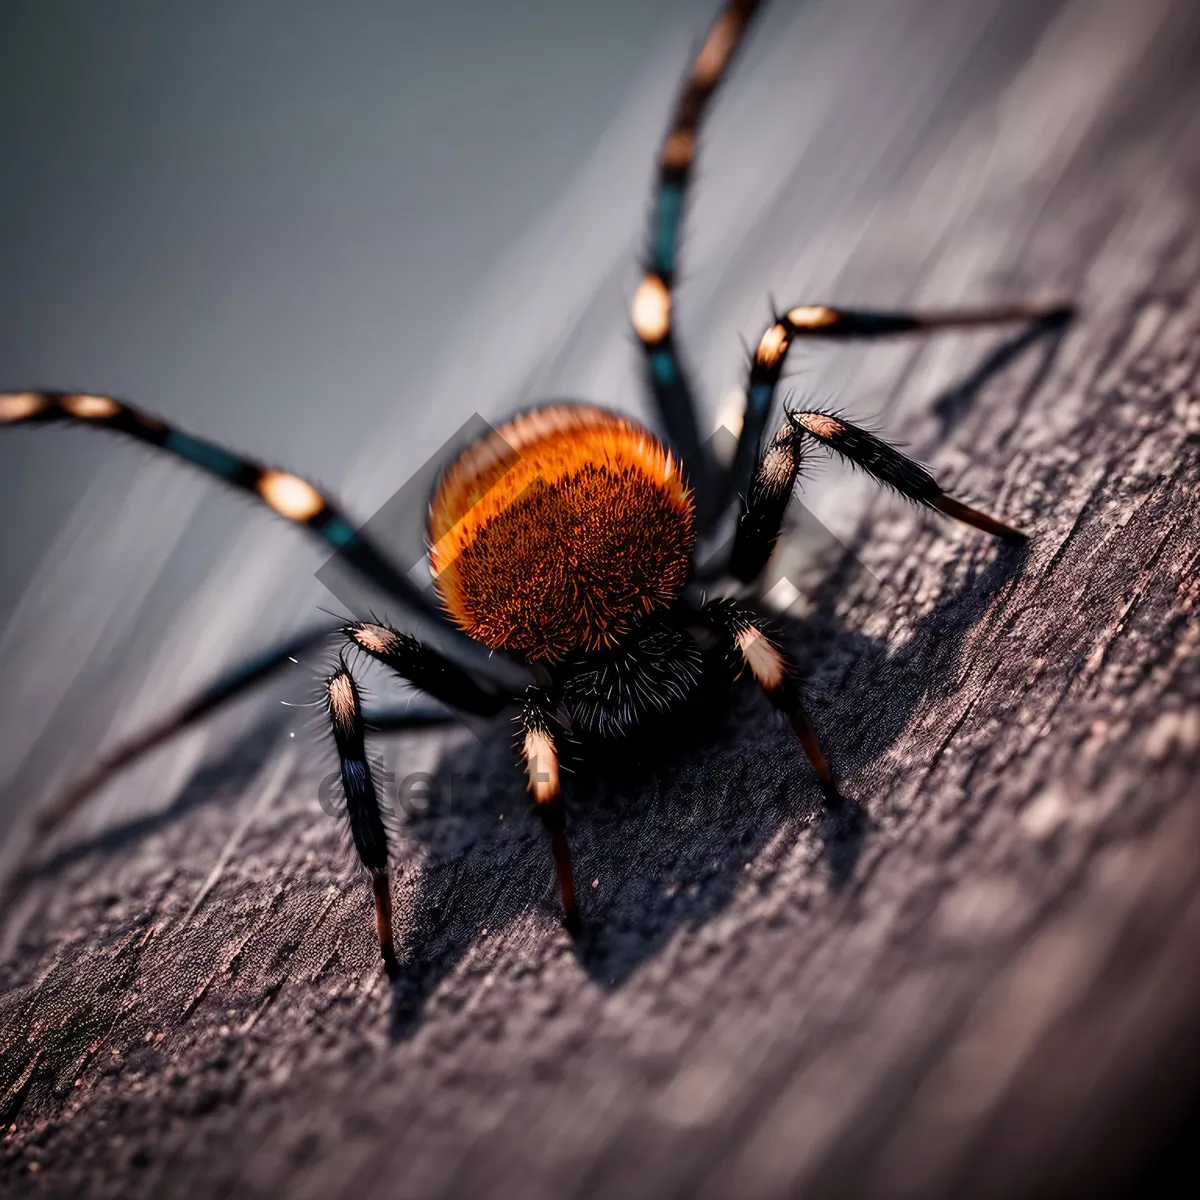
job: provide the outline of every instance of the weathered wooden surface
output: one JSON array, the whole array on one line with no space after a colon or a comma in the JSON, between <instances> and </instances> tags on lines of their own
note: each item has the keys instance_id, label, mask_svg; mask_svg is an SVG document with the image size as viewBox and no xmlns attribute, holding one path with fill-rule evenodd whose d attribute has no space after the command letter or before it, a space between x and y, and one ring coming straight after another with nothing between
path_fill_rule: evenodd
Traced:
<instances>
[{"instance_id":1,"label":"weathered wooden surface","mask_svg":"<svg viewBox=\"0 0 1200 1200\"><path fill-rule=\"evenodd\" d=\"M403 820L394 883L405 975L393 993L378 970L364 885L346 871L339 828L316 808L319 774L271 724L251 729L199 773L163 815L116 821L89 840L67 839L6 919L0 1068L5 1186L22 1194L373 1195L1029 1196L1119 1190L1170 1135L1200 1087L1200 231L1197 221L1200 55L1190 8L1074 2L1043 28L1017 4L1003 70L965 112L931 128L872 215L845 292L886 282L904 265L895 243L952 186L971 192L959 224L923 263L922 299L984 270L988 292L1079 295L1085 314L1061 341L1028 344L980 387L945 392L1005 342L999 337L872 352L887 426L957 489L1034 532L1022 556L881 498L840 529L849 550L806 567L802 538L786 547L781 568L806 590L785 630L811 674L815 718L859 812L824 818L798 748L760 700L745 695L718 741L663 765L651 778L572 781L571 826L590 935L575 948L555 920L547 850L511 762L508 731L399 739L389 753L400 771L431 769L444 789L426 813ZM986 41L962 71L983 70L999 52Z\"/></svg>"}]
</instances>

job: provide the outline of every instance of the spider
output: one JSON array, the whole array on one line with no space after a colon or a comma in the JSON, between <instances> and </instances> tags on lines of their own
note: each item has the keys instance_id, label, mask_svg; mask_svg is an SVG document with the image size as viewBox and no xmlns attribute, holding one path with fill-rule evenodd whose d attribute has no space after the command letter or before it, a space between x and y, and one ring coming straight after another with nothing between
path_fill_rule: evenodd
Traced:
<instances>
[{"instance_id":1,"label":"spider","mask_svg":"<svg viewBox=\"0 0 1200 1200\"><path fill-rule=\"evenodd\" d=\"M797 304L774 317L751 355L742 428L731 461L723 464L699 435L693 394L677 345L671 313L682 219L703 118L759 6L755 0L730 0L717 15L684 78L660 152L643 277L632 299L632 324L644 352L645 374L665 439L627 417L580 402L526 410L470 447L444 471L429 503L429 560L439 608L319 489L292 473L264 465L181 431L116 398L88 393L33 390L0 393L0 424L71 422L121 433L159 448L238 488L322 540L385 595L404 618L405 630L377 621L348 621L339 631L346 642L454 711L493 717L515 702L519 747L533 801L549 835L564 919L573 932L580 928L560 777L560 753L567 736L587 754L604 754L633 743L653 749L670 731L687 730L747 672L793 728L829 805L841 798L802 698L799 672L752 605L734 598L704 600L698 585L719 580L751 585L767 566L808 453L822 445L911 500L1011 543L1026 535L946 494L926 470L872 433L829 411L789 410L769 441L766 429L788 350L797 340L866 338L1006 322L1062 323L1070 308L1026 305L917 314ZM388 836L366 747L367 728L402 728L401 713L368 720L354 675L341 654L324 683L324 701L338 756L352 843L372 882L379 948L388 974L399 969L392 936ZM330 631L304 634L226 676L145 733L120 746L37 818L42 831L55 826L105 778L152 747L264 679ZM722 525L733 532L719 546Z\"/></svg>"}]
</instances>

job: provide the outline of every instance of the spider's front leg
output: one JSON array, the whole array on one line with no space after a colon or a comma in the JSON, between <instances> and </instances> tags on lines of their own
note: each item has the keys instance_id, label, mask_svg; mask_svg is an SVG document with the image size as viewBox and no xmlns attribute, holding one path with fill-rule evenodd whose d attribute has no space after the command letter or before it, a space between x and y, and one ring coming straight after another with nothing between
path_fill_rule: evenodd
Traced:
<instances>
[{"instance_id":1,"label":"spider's front leg","mask_svg":"<svg viewBox=\"0 0 1200 1200\"><path fill-rule=\"evenodd\" d=\"M1069 307L1027 307L925 315L836 310L822 306L803 306L791 309L766 330L750 365L745 418L731 475L746 498L727 569L734 578L751 583L764 570L778 538L791 494L801 471L808 441L823 445L908 498L1008 542L1025 542L1025 533L948 495L925 468L873 433L851 423L839 414L819 411L792 411L752 472L751 467L788 351L800 336L869 337L958 326L964 327L1025 320L1049 327L1062 324L1071 314Z\"/></svg>"},{"instance_id":2,"label":"spider's front leg","mask_svg":"<svg viewBox=\"0 0 1200 1200\"><path fill-rule=\"evenodd\" d=\"M773 705L784 713L797 736L816 775L827 803L838 804L843 798L838 791L831 768L821 748L814 725L802 702L799 669L787 654L772 640L753 611L727 598L706 603L701 614L708 626L728 648L735 670L739 673L747 668Z\"/></svg>"},{"instance_id":3,"label":"spider's front leg","mask_svg":"<svg viewBox=\"0 0 1200 1200\"><path fill-rule=\"evenodd\" d=\"M582 927L575 896L572 859L565 828L565 807L561 791L558 754L553 733L554 720L552 700L542 688L530 687L526 692L518 719L522 735L521 750L528 779L528 789L534 798L537 810L550 836L565 926L573 934L577 934Z\"/></svg>"},{"instance_id":4,"label":"spider's front leg","mask_svg":"<svg viewBox=\"0 0 1200 1200\"><path fill-rule=\"evenodd\" d=\"M727 573L747 584L753 582L764 570L780 534L786 510L802 468L808 439L822 444L909 499L1013 544L1025 543L1027 534L948 495L926 469L874 434L833 413L814 411L793 411L772 440L753 475L728 562Z\"/></svg>"},{"instance_id":5,"label":"spider's front leg","mask_svg":"<svg viewBox=\"0 0 1200 1200\"><path fill-rule=\"evenodd\" d=\"M755 461L788 352L797 340L807 338L840 340L869 339L905 334L1016 323L1030 324L1034 331L1062 329L1075 311L1067 304L1045 305L1016 305L986 309L915 313L836 309L823 305L799 305L778 316L763 334L751 360L742 429L728 481L734 495L774 488L761 471L754 473ZM793 413L793 421L815 439L909 497L1006 540L1025 540L1018 531L944 494L928 472L877 437L830 413ZM777 450L785 436L782 430L767 453ZM739 579L753 578L734 571Z\"/></svg>"},{"instance_id":6,"label":"spider's front leg","mask_svg":"<svg viewBox=\"0 0 1200 1200\"><path fill-rule=\"evenodd\" d=\"M1073 305L1061 303L1044 305L1018 304L990 308L915 312L840 309L818 304L796 305L775 318L761 338L750 365L745 416L734 473L735 483L743 483L749 459L755 452L764 429L787 354L797 340L871 340L909 334L926 334L942 330L980 328L1010 324L1024 324L1047 330L1061 328L1075 315Z\"/></svg>"},{"instance_id":7,"label":"spider's front leg","mask_svg":"<svg viewBox=\"0 0 1200 1200\"><path fill-rule=\"evenodd\" d=\"M341 775L352 839L360 860L372 877L377 931L382 958L389 977L394 977L398 970L392 931L392 914L388 865L389 847L375 784L365 747L365 730L360 692L350 671L343 660L326 681L326 695L330 720L341 767Z\"/></svg>"}]
</instances>

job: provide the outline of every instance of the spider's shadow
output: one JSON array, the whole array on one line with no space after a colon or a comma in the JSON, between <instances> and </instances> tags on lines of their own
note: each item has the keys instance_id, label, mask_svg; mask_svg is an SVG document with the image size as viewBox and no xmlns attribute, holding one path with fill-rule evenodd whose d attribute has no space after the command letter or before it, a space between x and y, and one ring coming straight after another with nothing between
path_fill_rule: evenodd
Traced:
<instances>
[{"instance_id":1,"label":"spider's shadow","mask_svg":"<svg viewBox=\"0 0 1200 1200\"><path fill-rule=\"evenodd\" d=\"M750 864L760 887L770 886L772 842L806 837L805 826L814 825L831 888L850 882L871 823L867 811L882 797L851 793L839 808L827 812L809 765L788 726L748 684L734 691L728 716L709 741L670 752L646 767L592 763L563 781L585 931L571 943L579 963L601 987L618 987L682 928L703 926L730 903ZM427 811L406 821L406 835L424 843L424 859L401 924L408 928L398 947L402 970L393 987L392 1037L403 1040L418 1027L425 1002L486 930L501 928L534 909L543 916L540 938L564 937L546 835L528 800L509 730L502 720L445 755L434 774ZM837 599L861 567L852 547L846 548L814 596L814 611L802 621L780 621L777 629L813 685L810 707L831 761L853 779L889 748L923 699L948 688L966 635L983 615L995 590L1021 567L1024 553L1002 548L915 625L911 638L894 654L876 640L840 628L833 614ZM215 763L198 772L171 806L60 850L34 869L34 876L52 875L91 854L127 845L173 822L259 769L263 747L278 744L272 732L259 724Z\"/></svg>"},{"instance_id":2,"label":"spider's shadow","mask_svg":"<svg viewBox=\"0 0 1200 1200\"><path fill-rule=\"evenodd\" d=\"M648 768L595 764L565 779L569 827L585 929L572 943L578 962L599 985L617 988L681 928L703 926L730 903L748 868L768 887L773 842L805 837L804 826L815 824L830 887L850 882L871 823L867 811L879 797L858 794L828 812L799 744L764 699L748 686L735 695L729 716L709 743L675 751ZM548 840L526 796L509 731L499 726L479 742L457 747L437 768L426 811L408 818L406 833L424 843L425 857L414 889L407 933L398 948L402 969L394 986L393 1037L406 1038L418 1026L424 1003L482 933L505 926L534 906L544 917L544 937L562 936ZM905 646L892 653L875 639L837 628L832 607L849 573L862 568L849 548L816 597L815 611L806 620L782 623L783 637L815 682L812 710L830 758L854 778L881 755L907 726L917 705L952 681L965 636L985 612L992 594L1024 561L1024 552L999 547L986 563L917 623Z\"/></svg>"}]
</instances>

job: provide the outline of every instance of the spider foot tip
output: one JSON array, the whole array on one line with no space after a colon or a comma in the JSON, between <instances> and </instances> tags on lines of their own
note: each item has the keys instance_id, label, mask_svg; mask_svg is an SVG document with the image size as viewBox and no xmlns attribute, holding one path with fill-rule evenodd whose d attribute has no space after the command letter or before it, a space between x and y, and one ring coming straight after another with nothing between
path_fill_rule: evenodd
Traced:
<instances>
[{"instance_id":1,"label":"spider foot tip","mask_svg":"<svg viewBox=\"0 0 1200 1200\"><path fill-rule=\"evenodd\" d=\"M400 977L400 969L397 957L393 946L389 944L381 947L383 964L385 972L389 980L394 982Z\"/></svg>"},{"instance_id":2,"label":"spider foot tip","mask_svg":"<svg viewBox=\"0 0 1200 1200\"><path fill-rule=\"evenodd\" d=\"M1036 318L1038 323L1047 328L1057 328L1064 327L1073 321L1079 313L1079 306L1072 302L1063 302L1046 307Z\"/></svg>"},{"instance_id":3,"label":"spider foot tip","mask_svg":"<svg viewBox=\"0 0 1200 1200\"><path fill-rule=\"evenodd\" d=\"M831 809L838 809L847 803L847 799L839 790L833 779L819 781L820 788L827 807Z\"/></svg>"}]
</instances>

